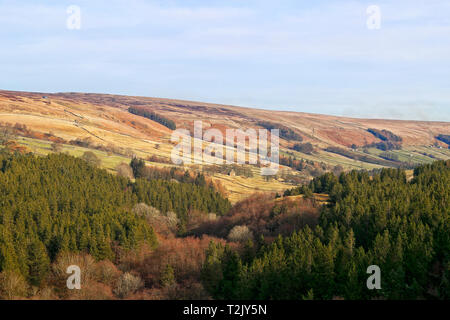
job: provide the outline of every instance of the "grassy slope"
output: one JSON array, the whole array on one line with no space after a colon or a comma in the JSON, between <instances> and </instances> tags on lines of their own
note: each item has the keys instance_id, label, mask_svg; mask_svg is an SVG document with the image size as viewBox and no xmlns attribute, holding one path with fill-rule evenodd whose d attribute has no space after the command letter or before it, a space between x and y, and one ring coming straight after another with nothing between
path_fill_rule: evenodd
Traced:
<instances>
[{"instance_id":1,"label":"grassy slope","mask_svg":"<svg viewBox=\"0 0 450 320\"><path fill-rule=\"evenodd\" d=\"M152 155L169 158L173 146L170 142L170 130L156 122L128 113L127 108L132 105L145 106L158 113L175 121L179 128L191 128L194 120L202 120L205 125L220 129L257 127L255 122L265 120L282 124L298 131L304 138L305 142L311 142L319 151L311 156L293 151L296 157L332 165L340 165L347 169L373 169L381 166L353 160L336 154L325 152L320 149L331 145L345 148L354 143L360 145L377 141L366 128L386 129L403 137L405 147L401 150L392 152L397 153L401 161L410 161L414 163L427 163L436 160L420 153L432 154L437 159L450 159L450 150L428 147L435 142L434 136L440 133L450 135L450 125L444 122L429 122L355 119L293 112L280 112L210 104L163 99L92 94L47 94L0 91L0 122L13 124L20 123L35 131L43 133L51 132L57 136L68 140L89 137L97 144L112 144L119 147L132 149L133 153L145 158ZM291 186L280 180L265 181L259 174L259 168L254 168L254 178L233 177L217 174L213 178L220 181L229 192L230 200L236 201L252 193L269 191L278 192ZM45 154L51 151L49 142L36 139L21 138L19 142L38 154ZM131 160L123 156L115 155L108 156L105 152L93 150L102 160L102 166L113 171L117 164ZM82 155L87 149L65 144L63 151L78 156ZM281 140L281 152L286 152L291 142ZM369 149L372 155L377 156L380 152L375 149ZM166 164L152 163L157 166L167 166ZM362 153L362 149L355 152Z\"/></svg>"}]
</instances>

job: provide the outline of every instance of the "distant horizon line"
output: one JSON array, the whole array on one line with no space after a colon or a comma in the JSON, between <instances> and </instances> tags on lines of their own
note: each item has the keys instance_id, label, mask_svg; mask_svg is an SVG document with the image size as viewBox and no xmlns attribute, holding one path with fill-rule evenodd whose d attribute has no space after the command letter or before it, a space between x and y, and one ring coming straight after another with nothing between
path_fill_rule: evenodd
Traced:
<instances>
[{"instance_id":1,"label":"distant horizon line","mask_svg":"<svg viewBox=\"0 0 450 320\"><path fill-rule=\"evenodd\" d=\"M120 93L122 94L112 93L91 92L73 91L47 92L41 91L31 91L19 90L1 89L0 87L0 92L6 92L50 95L67 94L77 94L98 95L119 96L133 98L142 98L153 99L168 100L192 103L197 103L216 106L223 106L235 108L251 109L263 111L270 111L288 113L300 113L312 115L329 116L329 117L346 118L361 120L380 121L412 122L441 123L450 123L450 121L442 120L426 120L408 119L368 117L353 115L342 115L322 113L317 113L302 111L298 111L259 107L252 106L248 106L224 103L202 101L198 100L192 100L181 98L172 98L140 95L128 94Z\"/></svg>"}]
</instances>

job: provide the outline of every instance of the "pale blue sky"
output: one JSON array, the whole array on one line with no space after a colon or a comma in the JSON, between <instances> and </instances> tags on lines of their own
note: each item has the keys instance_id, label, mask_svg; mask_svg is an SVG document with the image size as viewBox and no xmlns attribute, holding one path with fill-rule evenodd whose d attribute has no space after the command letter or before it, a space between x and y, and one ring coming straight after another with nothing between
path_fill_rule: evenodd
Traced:
<instances>
[{"instance_id":1,"label":"pale blue sky","mask_svg":"<svg viewBox=\"0 0 450 320\"><path fill-rule=\"evenodd\" d=\"M450 0L346 1L342 0L302 1L231 0L215 1L174 0L166 1L123 0L87 1L82 0L26 1L0 1L0 89L49 92L77 91L163 97L273 109L299 111L361 117L436 120L450 121ZM69 30L66 26L68 5L78 5L81 9L81 30ZM378 5L381 10L381 30L369 30L366 25L368 5Z\"/></svg>"}]
</instances>

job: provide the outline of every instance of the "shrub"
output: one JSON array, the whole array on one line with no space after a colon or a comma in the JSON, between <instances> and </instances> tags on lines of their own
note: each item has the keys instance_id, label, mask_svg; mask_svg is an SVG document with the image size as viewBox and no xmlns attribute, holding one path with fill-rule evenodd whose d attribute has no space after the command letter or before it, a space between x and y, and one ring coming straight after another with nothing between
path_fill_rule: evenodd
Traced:
<instances>
[{"instance_id":1,"label":"shrub","mask_svg":"<svg viewBox=\"0 0 450 320\"><path fill-rule=\"evenodd\" d=\"M379 156L384 159L392 161L399 161L399 156L397 154L390 152L384 152L379 155Z\"/></svg>"},{"instance_id":2,"label":"shrub","mask_svg":"<svg viewBox=\"0 0 450 320\"><path fill-rule=\"evenodd\" d=\"M162 288L162 279L165 274L167 275L167 264L172 268L175 276L176 274L176 281L180 287L188 283L195 283L199 279L201 270L205 257L206 251L212 238L206 237L201 237L171 238L161 242L157 249L151 252L149 256L138 264L134 264L133 269L136 270L145 282L146 287L158 288ZM224 243L223 240L214 238L214 241Z\"/></svg>"},{"instance_id":3,"label":"shrub","mask_svg":"<svg viewBox=\"0 0 450 320\"><path fill-rule=\"evenodd\" d=\"M253 234L249 229L247 226L236 226L231 229L231 230L228 236L228 239L233 242L244 242L253 239Z\"/></svg>"},{"instance_id":4,"label":"shrub","mask_svg":"<svg viewBox=\"0 0 450 320\"><path fill-rule=\"evenodd\" d=\"M25 296L27 292L27 284L25 280L21 275L11 271L3 271L0 275L0 298L12 300L12 299Z\"/></svg>"},{"instance_id":5,"label":"shrub","mask_svg":"<svg viewBox=\"0 0 450 320\"><path fill-rule=\"evenodd\" d=\"M86 148L90 148L95 147L91 137L88 137L82 138L79 137L74 140L72 140L69 142L70 144Z\"/></svg>"},{"instance_id":6,"label":"shrub","mask_svg":"<svg viewBox=\"0 0 450 320\"><path fill-rule=\"evenodd\" d=\"M91 151L87 151L83 154L82 159L85 161L91 165L91 166L98 167L101 165L101 160Z\"/></svg>"},{"instance_id":7,"label":"shrub","mask_svg":"<svg viewBox=\"0 0 450 320\"><path fill-rule=\"evenodd\" d=\"M166 223L168 228L173 232L175 232L179 223L179 220L177 216L173 211L170 211L166 213Z\"/></svg>"},{"instance_id":8,"label":"shrub","mask_svg":"<svg viewBox=\"0 0 450 320\"><path fill-rule=\"evenodd\" d=\"M293 146L293 150L307 154L311 154L314 152L314 148L312 144L309 142L307 143L300 144L298 143Z\"/></svg>"},{"instance_id":9,"label":"shrub","mask_svg":"<svg viewBox=\"0 0 450 320\"><path fill-rule=\"evenodd\" d=\"M162 215L159 210L144 203L139 203L133 208L133 212L140 217L144 217L149 225L156 229L160 233L165 235L176 232L180 221L177 216L177 214L172 211L169 211Z\"/></svg>"},{"instance_id":10,"label":"shrub","mask_svg":"<svg viewBox=\"0 0 450 320\"><path fill-rule=\"evenodd\" d=\"M134 178L133 172L131 167L128 164L124 163L120 163L116 168L117 174L122 177L130 179L130 180Z\"/></svg>"},{"instance_id":11,"label":"shrub","mask_svg":"<svg viewBox=\"0 0 450 320\"><path fill-rule=\"evenodd\" d=\"M53 143L52 143L51 147L52 151L56 153L60 153L62 151L63 147L63 145L61 143L55 142Z\"/></svg>"},{"instance_id":12,"label":"shrub","mask_svg":"<svg viewBox=\"0 0 450 320\"><path fill-rule=\"evenodd\" d=\"M135 214L141 217L147 217L145 218L151 217L160 216L161 214L159 210L144 203L139 203L134 206L133 211Z\"/></svg>"},{"instance_id":13,"label":"shrub","mask_svg":"<svg viewBox=\"0 0 450 320\"><path fill-rule=\"evenodd\" d=\"M95 268L95 278L100 282L104 284L112 286L116 283L119 278L121 274L121 273L113 263L107 260L105 260L98 263L97 264Z\"/></svg>"},{"instance_id":14,"label":"shrub","mask_svg":"<svg viewBox=\"0 0 450 320\"><path fill-rule=\"evenodd\" d=\"M135 276L129 272L125 272L127 273L122 274L117 283L117 285L114 291L115 294L120 298L125 298L139 290L139 289L143 287L143 282L139 276Z\"/></svg>"},{"instance_id":15,"label":"shrub","mask_svg":"<svg viewBox=\"0 0 450 320\"><path fill-rule=\"evenodd\" d=\"M41 289L30 299L37 300L55 300L59 298L55 295L54 288L50 287L45 287Z\"/></svg>"},{"instance_id":16,"label":"shrub","mask_svg":"<svg viewBox=\"0 0 450 320\"><path fill-rule=\"evenodd\" d=\"M66 272L68 267L72 265L75 265L79 267L81 271L81 287L83 288L87 283L95 278L95 261L90 255L86 254L63 253L58 256L56 260L52 266L53 280L56 281L55 285L59 288L66 288L66 281L69 276Z\"/></svg>"},{"instance_id":17,"label":"shrub","mask_svg":"<svg viewBox=\"0 0 450 320\"><path fill-rule=\"evenodd\" d=\"M162 289L163 299L172 300L210 300L211 298L207 291L206 291L201 283L192 281L188 281L180 285L181 284L176 284Z\"/></svg>"}]
</instances>

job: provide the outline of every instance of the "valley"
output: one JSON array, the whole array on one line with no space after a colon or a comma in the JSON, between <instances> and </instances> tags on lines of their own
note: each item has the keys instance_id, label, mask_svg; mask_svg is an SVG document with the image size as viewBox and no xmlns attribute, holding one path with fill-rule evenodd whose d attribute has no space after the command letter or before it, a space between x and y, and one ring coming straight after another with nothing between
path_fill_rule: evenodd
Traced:
<instances>
[{"instance_id":1,"label":"valley","mask_svg":"<svg viewBox=\"0 0 450 320\"><path fill-rule=\"evenodd\" d=\"M16 130L17 144L34 153L44 155L52 152L51 144L55 141L60 141L63 151L75 156L80 156L89 149L101 158L102 166L112 172L121 162L128 163L135 156L146 160L149 166L162 167L172 167L170 156L174 145L171 141L171 129L151 119L128 112L129 108L147 110L173 122L177 129L181 128L192 130L194 121L202 120L205 129L214 128L223 132L227 129L258 129L262 126L278 126L300 141L289 140L289 135L280 137L280 156L284 158L277 176L265 179L259 175L259 167L251 165L245 165L252 174L244 176L213 172L210 177L223 185L230 200L234 203L256 192L282 192L299 182L305 182L327 171L343 171L363 169L371 170L388 166L409 167L450 158L450 152L447 144L435 137L450 134L450 124L445 122L405 121L346 118L308 113L275 111L166 99L97 94L73 93L40 93L0 91L0 126L7 127L23 126L26 130ZM402 138L401 149L384 152L373 146L383 141L367 130L370 129L384 130ZM311 144L313 151L305 153L294 150L294 144ZM289 158L306 163L299 169L288 165ZM185 165L186 170L203 171L204 164ZM333 148L339 148L340 152L328 152ZM386 161L386 156L396 160Z\"/></svg>"}]
</instances>

